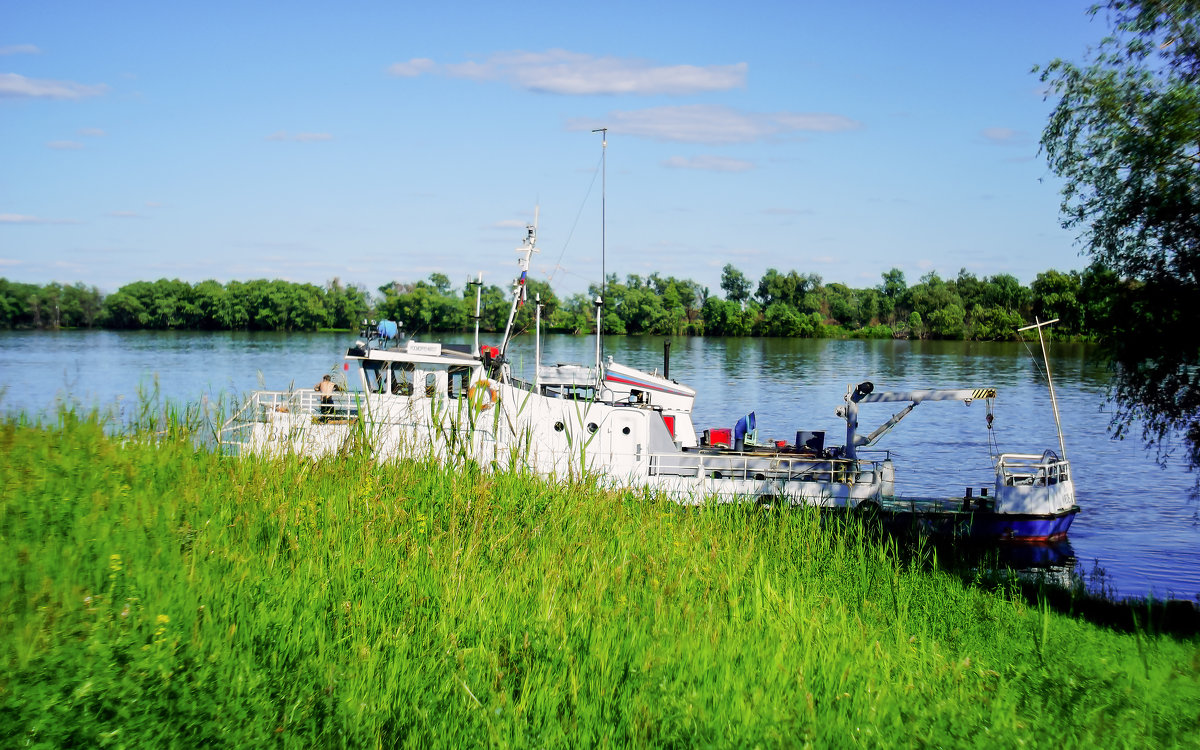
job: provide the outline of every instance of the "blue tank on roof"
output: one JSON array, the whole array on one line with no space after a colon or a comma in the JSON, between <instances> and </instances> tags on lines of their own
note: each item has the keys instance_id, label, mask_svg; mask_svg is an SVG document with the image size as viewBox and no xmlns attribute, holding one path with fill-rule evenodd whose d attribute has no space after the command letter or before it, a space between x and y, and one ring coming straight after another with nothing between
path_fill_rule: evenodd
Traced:
<instances>
[{"instance_id":1,"label":"blue tank on roof","mask_svg":"<svg viewBox=\"0 0 1200 750\"><path fill-rule=\"evenodd\" d=\"M398 337L398 324L394 321L385 319L379 321L377 325L377 333L380 338L389 339L394 339Z\"/></svg>"}]
</instances>

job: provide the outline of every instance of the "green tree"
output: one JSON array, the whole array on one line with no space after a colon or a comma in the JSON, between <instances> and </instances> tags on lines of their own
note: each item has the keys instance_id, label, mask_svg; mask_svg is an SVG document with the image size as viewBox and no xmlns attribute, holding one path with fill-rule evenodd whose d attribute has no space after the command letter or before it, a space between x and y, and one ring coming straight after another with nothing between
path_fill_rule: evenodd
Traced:
<instances>
[{"instance_id":1,"label":"green tree","mask_svg":"<svg viewBox=\"0 0 1200 750\"><path fill-rule=\"evenodd\" d=\"M705 334L715 336L749 336L753 331L760 310L755 302L749 300L745 304L710 296L705 302L701 312Z\"/></svg>"},{"instance_id":2,"label":"green tree","mask_svg":"<svg viewBox=\"0 0 1200 750\"><path fill-rule=\"evenodd\" d=\"M576 293L567 298L551 316L550 323L552 329L578 335L594 330L594 319L591 302L587 295L580 293Z\"/></svg>"},{"instance_id":3,"label":"green tree","mask_svg":"<svg viewBox=\"0 0 1200 750\"><path fill-rule=\"evenodd\" d=\"M982 286L982 303L986 306L992 306L999 307L1012 312L1020 313L1028 307L1031 297L1029 290L1021 285L1017 278L1009 274L999 274L987 278Z\"/></svg>"},{"instance_id":4,"label":"green tree","mask_svg":"<svg viewBox=\"0 0 1200 750\"><path fill-rule=\"evenodd\" d=\"M1052 170L1063 178L1063 226L1078 231L1086 252L1102 267L1115 273L1124 282L1113 287L1107 323L1099 336L1117 370L1113 394L1118 407L1114 425L1119 436L1140 421L1143 437L1165 457L1173 435L1182 434L1190 466L1200 467L1200 331L1194 306L1200 289L1200 3L1196 0L1110 0L1106 6L1091 9L1093 16L1103 11L1115 28L1081 64L1055 59L1041 73L1057 103L1040 141Z\"/></svg>"},{"instance_id":5,"label":"green tree","mask_svg":"<svg viewBox=\"0 0 1200 750\"><path fill-rule=\"evenodd\" d=\"M7 328L14 328L32 325L32 317L29 310L29 301L36 293L36 288L31 284L10 281L0 277L0 326Z\"/></svg>"},{"instance_id":6,"label":"green tree","mask_svg":"<svg viewBox=\"0 0 1200 750\"><path fill-rule=\"evenodd\" d=\"M364 318L368 317L370 310L370 300L367 292L363 289L354 285L343 285L337 276L327 283L325 288L326 306L328 311L331 327L356 330Z\"/></svg>"},{"instance_id":7,"label":"green tree","mask_svg":"<svg viewBox=\"0 0 1200 750\"><path fill-rule=\"evenodd\" d=\"M800 274L793 270L784 275L772 267L764 274L755 293L765 308L780 301L799 310L803 309L806 295L821 286L821 276L814 274Z\"/></svg>"},{"instance_id":8,"label":"green tree","mask_svg":"<svg viewBox=\"0 0 1200 750\"><path fill-rule=\"evenodd\" d=\"M981 282L975 275L962 268L954 282L955 289L961 300L964 309L970 310L976 305L985 305L985 282Z\"/></svg>"},{"instance_id":9,"label":"green tree","mask_svg":"<svg viewBox=\"0 0 1200 750\"><path fill-rule=\"evenodd\" d=\"M726 264L722 271L720 285L728 301L740 303L749 300L752 288L752 283L743 273L731 264Z\"/></svg>"},{"instance_id":10,"label":"green tree","mask_svg":"<svg viewBox=\"0 0 1200 750\"><path fill-rule=\"evenodd\" d=\"M1081 276L1076 272L1063 273L1053 269L1038 274L1031 286L1033 313L1041 320L1060 319L1053 332L1060 334L1076 335L1082 332L1082 309L1079 299L1081 292Z\"/></svg>"},{"instance_id":11,"label":"green tree","mask_svg":"<svg viewBox=\"0 0 1200 750\"><path fill-rule=\"evenodd\" d=\"M932 336L938 338L962 338L963 333L962 328L965 316L961 301L952 282L945 281L935 272L931 271L923 276L917 285L908 290L913 311L924 324L913 330L920 330L920 337Z\"/></svg>"},{"instance_id":12,"label":"green tree","mask_svg":"<svg viewBox=\"0 0 1200 750\"><path fill-rule=\"evenodd\" d=\"M767 307L764 312L761 330L762 335L773 337L811 337L813 333L812 325L807 315L802 315L792 306L782 302L776 302Z\"/></svg>"},{"instance_id":13,"label":"green tree","mask_svg":"<svg viewBox=\"0 0 1200 750\"><path fill-rule=\"evenodd\" d=\"M837 283L831 283L823 287L823 301L821 307L821 311L826 318L831 318L847 328L859 328L864 321L859 299L859 293L843 284ZM867 315L866 322L871 318Z\"/></svg>"},{"instance_id":14,"label":"green tree","mask_svg":"<svg viewBox=\"0 0 1200 750\"><path fill-rule=\"evenodd\" d=\"M226 330L243 330L249 327L251 319L249 304L249 297L246 283L231 280L225 287L226 293L223 297L219 299L215 313L215 322L218 328Z\"/></svg>"},{"instance_id":15,"label":"green tree","mask_svg":"<svg viewBox=\"0 0 1200 750\"><path fill-rule=\"evenodd\" d=\"M877 288L881 295L880 306L880 318L885 319L890 323L894 322L902 309L906 309L908 304L908 292L904 274L900 269L893 268L882 274L882 282Z\"/></svg>"},{"instance_id":16,"label":"green tree","mask_svg":"<svg viewBox=\"0 0 1200 750\"><path fill-rule=\"evenodd\" d=\"M926 328L919 313L914 311L910 315L908 319L907 326L910 338L924 338L926 334Z\"/></svg>"},{"instance_id":17,"label":"green tree","mask_svg":"<svg viewBox=\"0 0 1200 750\"><path fill-rule=\"evenodd\" d=\"M959 304L953 303L944 307L931 311L928 317L928 330L930 335L935 338L946 339L963 339L964 330L965 312Z\"/></svg>"}]
</instances>

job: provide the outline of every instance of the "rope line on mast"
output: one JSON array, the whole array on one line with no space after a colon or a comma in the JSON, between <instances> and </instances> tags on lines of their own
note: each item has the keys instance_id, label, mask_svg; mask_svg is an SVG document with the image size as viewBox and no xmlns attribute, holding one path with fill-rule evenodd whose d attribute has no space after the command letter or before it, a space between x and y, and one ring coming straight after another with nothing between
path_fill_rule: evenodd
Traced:
<instances>
[{"instance_id":1,"label":"rope line on mast","mask_svg":"<svg viewBox=\"0 0 1200 750\"><path fill-rule=\"evenodd\" d=\"M577 274L567 269L560 264L568 247L592 192L596 180L600 172L602 158L597 160L596 165L593 170L593 175L583 199L580 204L576 215L555 265L548 277L548 281L552 281L556 273L561 270L569 274L587 278L581 274Z\"/></svg>"}]
</instances>

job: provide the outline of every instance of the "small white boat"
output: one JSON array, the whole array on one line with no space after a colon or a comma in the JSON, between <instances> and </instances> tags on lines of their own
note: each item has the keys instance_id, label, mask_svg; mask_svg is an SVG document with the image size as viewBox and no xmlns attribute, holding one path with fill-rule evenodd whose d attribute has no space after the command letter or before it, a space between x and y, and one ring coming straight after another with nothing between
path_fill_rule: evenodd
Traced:
<instances>
[{"instance_id":1,"label":"small white boat","mask_svg":"<svg viewBox=\"0 0 1200 750\"><path fill-rule=\"evenodd\" d=\"M753 413L732 428L697 432L692 417L697 391L663 374L642 371L601 357L598 342L596 363L542 366L538 352L533 383L516 379L505 356L518 306L524 302L524 280L536 243L536 221L527 228L506 331L499 347L471 346L409 340L403 343L393 322L368 325L345 355L347 380L332 397L315 391L256 391L223 431L229 442L250 453L326 456L365 451L379 459L432 458L452 466L469 462L488 469L516 469L563 481L591 475L612 486L646 488L683 503L760 501L872 512L890 522L914 524L933 533L1001 539L1050 540L1063 538L1075 513L1074 486L1067 459L1052 452L996 456L993 490L939 498L896 498L895 469L888 453L861 455L921 402L954 400L992 403L994 388L877 392L869 382L850 387L839 411L847 423L846 444L825 448L823 433L798 432L795 441L757 442ZM868 436L858 435L858 404L907 401L909 405Z\"/></svg>"}]
</instances>

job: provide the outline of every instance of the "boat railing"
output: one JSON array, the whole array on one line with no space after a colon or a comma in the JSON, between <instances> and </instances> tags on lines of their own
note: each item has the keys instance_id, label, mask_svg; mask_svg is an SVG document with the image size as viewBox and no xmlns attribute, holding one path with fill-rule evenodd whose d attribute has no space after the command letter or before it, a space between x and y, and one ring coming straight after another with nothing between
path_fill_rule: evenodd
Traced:
<instances>
[{"instance_id":1,"label":"boat railing","mask_svg":"<svg viewBox=\"0 0 1200 750\"><path fill-rule=\"evenodd\" d=\"M650 474L764 481L839 483L850 484L876 482L880 477L880 461L856 459L831 459L728 453L689 453L682 454L672 453L654 454L650 456Z\"/></svg>"},{"instance_id":2,"label":"boat railing","mask_svg":"<svg viewBox=\"0 0 1200 750\"><path fill-rule=\"evenodd\" d=\"M1002 486L1016 486L1031 485L1042 486L1055 485L1070 479L1069 461L1058 458L1051 451L1040 454L1029 454L1009 453L1001 454L997 466L997 473Z\"/></svg>"},{"instance_id":3,"label":"boat railing","mask_svg":"<svg viewBox=\"0 0 1200 750\"><path fill-rule=\"evenodd\" d=\"M508 384L517 389L529 392L534 392L535 389L533 383L515 378L509 378Z\"/></svg>"},{"instance_id":4,"label":"boat railing","mask_svg":"<svg viewBox=\"0 0 1200 750\"><path fill-rule=\"evenodd\" d=\"M316 391L256 391L250 396L246 408L242 410L243 418L252 421L266 421L282 415L298 415L315 417L320 421L343 421L357 417L362 394L344 391L339 391L329 395L324 395Z\"/></svg>"}]
</instances>

